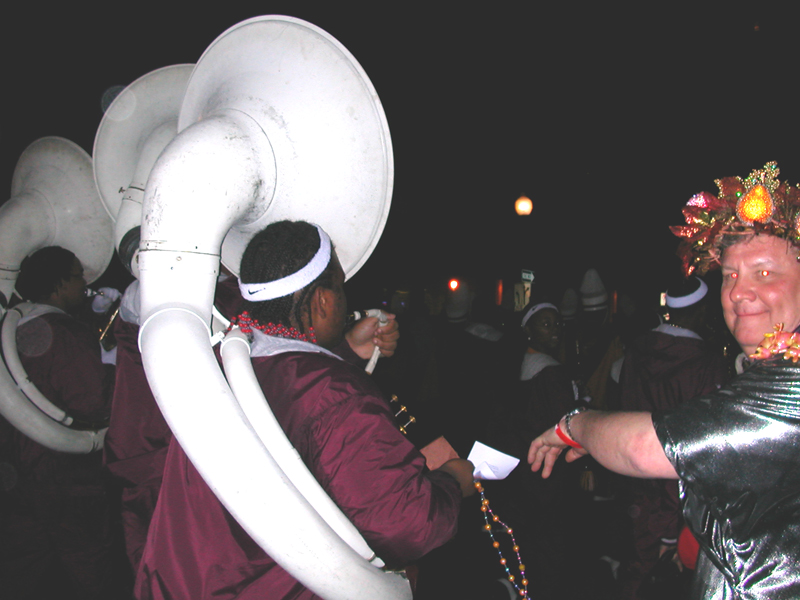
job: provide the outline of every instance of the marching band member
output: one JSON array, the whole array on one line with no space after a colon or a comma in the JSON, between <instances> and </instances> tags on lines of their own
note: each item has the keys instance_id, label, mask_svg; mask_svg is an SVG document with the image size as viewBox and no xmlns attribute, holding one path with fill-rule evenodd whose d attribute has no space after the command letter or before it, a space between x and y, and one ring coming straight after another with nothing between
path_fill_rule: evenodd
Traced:
<instances>
[{"instance_id":1,"label":"marching band member","mask_svg":"<svg viewBox=\"0 0 800 600\"><path fill-rule=\"evenodd\" d=\"M10 427L11 464L17 469L18 483L8 494L8 506L0 512L3 524L3 541L0 545L0 573L4 594L16 599L49 597L49 586L57 585L58 593L70 597L106 599L110 597L111 582L110 557L110 504L102 474L101 452L71 454L48 449ZM39 250L23 261L16 287L23 298L36 303L33 311L20 321L17 331L19 357L30 379L51 402L88 428L97 429L107 424L114 381L114 367L103 362L97 335L71 315L82 307L87 293L82 264L73 253L60 247L50 246ZM55 570L63 575L55 584L52 574Z\"/></svg>"},{"instance_id":2,"label":"marching band member","mask_svg":"<svg viewBox=\"0 0 800 600\"><path fill-rule=\"evenodd\" d=\"M122 487L120 507L126 553L133 572L137 571L150 523L160 491L166 457L172 433L158 406L147 381L138 345L139 327L139 281L135 280L128 287L123 295L118 319L114 322L114 336L117 342L116 381L112 403L110 422L103 449L103 459L105 466ZM224 315L236 314L242 302L236 278L229 275L218 281L215 304Z\"/></svg>"},{"instance_id":3,"label":"marching band member","mask_svg":"<svg viewBox=\"0 0 800 600\"><path fill-rule=\"evenodd\" d=\"M395 350L398 334L394 321L380 329L377 318L364 319L345 335L346 300L343 287L344 274L328 235L320 228L301 221L273 223L252 239L243 255L240 273L244 310L235 323L252 337L253 366L266 398L288 437L320 484L351 520L378 555L391 565L402 565L443 544L454 535L462 496L474 493L471 462L453 458L435 471L427 471L424 458L398 429L380 391L363 370L352 365L370 357L376 345L388 356ZM305 599L318 598L279 566L240 528L202 479L174 438L170 445L161 493L149 533L135 587L137 598L171 600L213 597L220 599ZM281 506L275 506L275 518L280 518Z\"/></svg>"}]
</instances>

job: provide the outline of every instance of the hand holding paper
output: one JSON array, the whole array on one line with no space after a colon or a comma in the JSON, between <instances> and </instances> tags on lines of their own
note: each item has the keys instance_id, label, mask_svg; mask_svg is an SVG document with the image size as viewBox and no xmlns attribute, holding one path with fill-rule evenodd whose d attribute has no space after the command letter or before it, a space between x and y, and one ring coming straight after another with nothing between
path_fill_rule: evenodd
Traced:
<instances>
[{"instance_id":1,"label":"hand holding paper","mask_svg":"<svg viewBox=\"0 0 800 600\"><path fill-rule=\"evenodd\" d=\"M474 476L477 479L488 480L501 480L507 477L510 473L519 463L519 459L515 458L476 441L467 459L475 465Z\"/></svg>"}]
</instances>

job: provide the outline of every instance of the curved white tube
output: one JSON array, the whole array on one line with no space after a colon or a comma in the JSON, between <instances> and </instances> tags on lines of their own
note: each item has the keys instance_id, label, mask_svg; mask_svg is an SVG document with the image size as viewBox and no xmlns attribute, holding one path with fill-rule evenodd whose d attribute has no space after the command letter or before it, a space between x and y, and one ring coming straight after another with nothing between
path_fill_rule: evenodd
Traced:
<instances>
[{"instance_id":1,"label":"curved white tube","mask_svg":"<svg viewBox=\"0 0 800 600\"><path fill-rule=\"evenodd\" d=\"M0 335L2 339L2 355L10 374L25 396L48 417L65 426L71 425L73 420L67 413L50 402L38 389L29 378L19 358L16 337L17 326L27 308L30 309L33 305L29 303L24 303L9 310L3 319Z\"/></svg>"},{"instance_id":2,"label":"curved white tube","mask_svg":"<svg viewBox=\"0 0 800 600\"><path fill-rule=\"evenodd\" d=\"M366 316L371 317L378 317L380 326L384 326L389 322L384 312L379 309L370 309L366 311ZM372 355L365 369L368 374L372 374L379 358L380 358L380 348L375 347Z\"/></svg>"},{"instance_id":3,"label":"curved white tube","mask_svg":"<svg viewBox=\"0 0 800 600\"><path fill-rule=\"evenodd\" d=\"M400 576L382 572L355 553L322 519L286 477L265 448L239 406L218 365L209 341L209 326L222 239L235 221L254 216L275 177L270 147L259 127L243 113L223 112L188 127L165 149L151 172L145 194L139 259L142 321L140 344L145 371L157 402L179 443L215 494L253 539L291 574L318 595L330 600L411 599L410 587Z\"/></svg>"},{"instance_id":4,"label":"curved white tube","mask_svg":"<svg viewBox=\"0 0 800 600\"><path fill-rule=\"evenodd\" d=\"M214 306L212 306L212 333L211 344L213 346L221 342L225 337L227 330L230 325L230 321Z\"/></svg>"},{"instance_id":5,"label":"curved white tube","mask_svg":"<svg viewBox=\"0 0 800 600\"><path fill-rule=\"evenodd\" d=\"M9 199L0 208L0 239L3 245L0 257L0 292L8 302L13 293L21 262L31 250L44 246L51 242L56 225L56 220L50 203L38 192L30 190Z\"/></svg>"},{"instance_id":6,"label":"curved white tube","mask_svg":"<svg viewBox=\"0 0 800 600\"><path fill-rule=\"evenodd\" d=\"M385 564L375 554L352 523L322 488L306 466L299 454L288 439L269 406L253 370L250 355L250 345L246 336L238 328L228 333L222 343L220 350L226 377L240 406L272 457L298 490L314 509L343 540L361 556L379 568Z\"/></svg>"},{"instance_id":7,"label":"curved white tube","mask_svg":"<svg viewBox=\"0 0 800 600\"><path fill-rule=\"evenodd\" d=\"M83 431L70 429L48 417L29 400L21 391L19 387L5 368L0 368L0 414L13 426L22 433L36 442L50 449L62 452L80 454L92 452L102 448L107 428L97 431Z\"/></svg>"},{"instance_id":8,"label":"curved white tube","mask_svg":"<svg viewBox=\"0 0 800 600\"><path fill-rule=\"evenodd\" d=\"M164 148L177 135L177 118L157 127L145 141L143 146L130 183L122 197L118 213L115 218L115 229L114 236L115 246L119 248L121 240L129 230L140 225L142 214L142 200L148 176L153 165Z\"/></svg>"}]
</instances>

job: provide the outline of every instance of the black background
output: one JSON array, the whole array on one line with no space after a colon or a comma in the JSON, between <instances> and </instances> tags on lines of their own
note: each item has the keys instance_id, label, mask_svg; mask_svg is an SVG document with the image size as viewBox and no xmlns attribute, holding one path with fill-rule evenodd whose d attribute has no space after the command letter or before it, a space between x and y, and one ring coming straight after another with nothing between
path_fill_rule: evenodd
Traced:
<instances>
[{"instance_id":1,"label":"black background","mask_svg":"<svg viewBox=\"0 0 800 600\"><path fill-rule=\"evenodd\" d=\"M4 155L0 185L9 194L14 164L25 147L39 137L57 135L72 140L91 153L104 91L167 65L197 62L203 51L230 26L259 14L285 14L308 20L332 34L357 57L379 92L391 130L395 162L395 185L391 212L380 244L353 284L395 287L438 284L442 278L457 275L488 281L501 277L516 278L521 267L536 270L537 280L557 286L576 285L587 267L597 267L610 287L631 291L658 288L675 266L675 241L666 226L683 223L679 208L697 191L715 191L714 178L743 175L771 160L779 161L783 180L799 181L796 3L758 3L684 8L672 3L494 3L467 10L466 3L225 2L217 3L64 3L55 8L37 1L3 10L4 79L1 136ZM534 215L516 217L512 203L522 193L534 199Z\"/></svg>"}]
</instances>

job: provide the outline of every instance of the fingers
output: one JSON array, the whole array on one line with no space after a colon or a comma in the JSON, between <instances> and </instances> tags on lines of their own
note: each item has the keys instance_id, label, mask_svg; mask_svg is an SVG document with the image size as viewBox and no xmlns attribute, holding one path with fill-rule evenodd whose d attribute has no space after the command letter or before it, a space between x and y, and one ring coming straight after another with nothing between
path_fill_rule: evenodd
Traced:
<instances>
[{"instance_id":1,"label":"fingers","mask_svg":"<svg viewBox=\"0 0 800 600\"><path fill-rule=\"evenodd\" d=\"M555 435L552 430L548 430L532 442L528 454L528 461L531 465L531 470L535 472L542 468L541 474L544 479L548 478L558 457L567 446L560 440ZM586 453L578 454L570 460L574 460ZM570 454L568 451L567 457L569 461Z\"/></svg>"},{"instance_id":2,"label":"fingers","mask_svg":"<svg viewBox=\"0 0 800 600\"><path fill-rule=\"evenodd\" d=\"M563 449L545 445L541 438L537 438L531 445L528 455L528 460L531 465L532 472L535 472L542 468L542 478L548 478L557 458Z\"/></svg>"},{"instance_id":3,"label":"fingers","mask_svg":"<svg viewBox=\"0 0 800 600\"><path fill-rule=\"evenodd\" d=\"M395 353L400 335L399 328L395 315L390 313L385 313L389 322L379 327L375 330L375 335L373 340L373 344L380 349L381 353L385 358L391 356Z\"/></svg>"},{"instance_id":4,"label":"fingers","mask_svg":"<svg viewBox=\"0 0 800 600\"><path fill-rule=\"evenodd\" d=\"M537 438L530 445L527 457L528 463L532 465L532 470L536 471L541 464L541 461L538 462L538 466L534 467L538 458L538 452L542 445L540 439L541 438Z\"/></svg>"},{"instance_id":5,"label":"fingers","mask_svg":"<svg viewBox=\"0 0 800 600\"><path fill-rule=\"evenodd\" d=\"M572 462L588 454L588 452L584 449L580 449L570 448L565 456L565 460L568 462Z\"/></svg>"},{"instance_id":6,"label":"fingers","mask_svg":"<svg viewBox=\"0 0 800 600\"><path fill-rule=\"evenodd\" d=\"M542 478L545 479L549 477L552 472L553 468L558 457L562 453L562 448L550 447L545 454L544 459L544 465L542 468Z\"/></svg>"}]
</instances>

